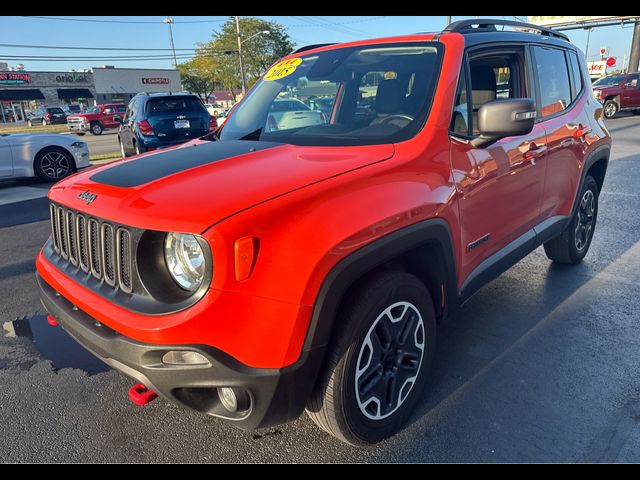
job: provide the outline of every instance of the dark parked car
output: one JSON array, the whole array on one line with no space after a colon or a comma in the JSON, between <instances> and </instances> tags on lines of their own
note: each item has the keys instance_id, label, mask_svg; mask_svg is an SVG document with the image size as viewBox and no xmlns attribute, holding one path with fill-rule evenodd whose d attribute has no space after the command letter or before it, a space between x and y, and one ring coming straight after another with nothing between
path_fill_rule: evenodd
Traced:
<instances>
[{"instance_id":1,"label":"dark parked car","mask_svg":"<svg viewBox=\"0 0 640 480\"><path fill-rule=\"evenodd\" d=\"M29 126L39 125L66 124L67 115L60 107L50 107L40 106L39 108L32 112L27 117L27 122Z\"/></svg>"},{"instance_id":2,"label":"dark parked car","mask_svg":"<svg viewBox=\"0 0 640 480\"><path fill-rule=\"evenodd\" d=\"M137 94L128 105L118 136L122 156L124 157L186 142L202 136L217 127L216 117L210 115L203 103L197 96L188 94Z\"/></svg>"},{"instance_id":3,"label":"dark parked car","mask_svg":"<svg viewBox=\"0 0 640 480\"><path fill-rule=\"evenodd\" d=\"M80 105L73 104L75 105L64 105L60 107L65 111L67 115L77 114L82 113L82 109Z\"/></svg>"}]
</instances>

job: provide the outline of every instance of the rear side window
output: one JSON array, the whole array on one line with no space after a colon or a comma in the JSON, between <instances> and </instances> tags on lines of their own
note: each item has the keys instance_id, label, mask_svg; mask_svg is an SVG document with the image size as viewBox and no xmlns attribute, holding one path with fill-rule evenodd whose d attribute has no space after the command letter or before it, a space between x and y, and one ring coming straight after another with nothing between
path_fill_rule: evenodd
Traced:
<instances>
[{"instance_id":1,"label":"rear side window","mask_svg":"<svg viewBox=\"0 0 640 480\"><path fill-rule=\"evenodd\" d=\"M150 115L166 113L196 112L206 112L205 107L199 99L191 97L164 97L160 98L155 98L148 100L145 110L146 114Z\"/></svg>"},{"instance_id":2,"label":"rear side window","mask_svg":"<svg viewBox=\"0 0 640 480\"><path fill-rule=\"evenodd\" d=\"M573 52L568 53L573 75L573 83L572 100L574 100L579 96L582 91L583 86L582 81L582 72L579 63L577 55Z\"/></svg>"},{"instance_id":3,"label":"rear side window","mask_svg":"<svg viewBox=\"0 0 640 480\"><path fill-rule=\"evenodd\" d=\"M539 85L541 102L540 109L542 117L547 117L559 113L568 107L572 101L570 79L564 51L559 49L542 47L533 47L536 65L535 69Z\"/></svg>"},{"instance_id":4,"label":"rear side window","mask_svg":"<svg viewBox=\"0 0 640 480\"><path fill-rule=\"evenodd\" d=\"M116 111L119 113L123 113L125 112L127 107L124 105L119 105L116 107Z\"/></svg>"}]
</instances>

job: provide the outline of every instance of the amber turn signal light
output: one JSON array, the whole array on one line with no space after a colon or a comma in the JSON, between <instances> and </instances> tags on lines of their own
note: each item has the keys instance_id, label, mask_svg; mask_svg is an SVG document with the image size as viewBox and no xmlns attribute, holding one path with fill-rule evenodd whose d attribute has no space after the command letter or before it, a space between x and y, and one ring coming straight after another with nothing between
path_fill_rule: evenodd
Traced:
<instances>
[{"instance_id":1,"label":"amber turn signal light","mask_svg":"<svg viewBox=\"0 0 640 480\"><path fill-rule=\"evenodd\" d=\"M255 265L259 248L259 239L255 237L249 236L237 240L234 245L234 253L235 275L236 281L243 281L249 278Z\"/></svg>"}]
</instances>

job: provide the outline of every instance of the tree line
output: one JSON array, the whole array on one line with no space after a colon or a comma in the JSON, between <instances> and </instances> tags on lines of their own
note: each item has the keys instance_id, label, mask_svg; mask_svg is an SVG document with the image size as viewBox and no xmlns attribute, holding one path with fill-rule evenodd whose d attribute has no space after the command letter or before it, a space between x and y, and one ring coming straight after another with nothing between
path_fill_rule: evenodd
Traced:
<instances>
[{"instance_id":1,"label":"tree line","mask_svg":"<svg viewBox=\"0 0 640 480\"><path fill-rule=\"evenodd\" d=\"M178 65L184 89L198 95L205 103L215 89L229 92L233 98L242 91L235 17L230 17L212 36L211 40L198 44L194 57L190 60ZM240 20L243 60L248 88L278 59L290 53L295 47L284 26L276 22L247 17Z\"/></svg>"}]
</instances>

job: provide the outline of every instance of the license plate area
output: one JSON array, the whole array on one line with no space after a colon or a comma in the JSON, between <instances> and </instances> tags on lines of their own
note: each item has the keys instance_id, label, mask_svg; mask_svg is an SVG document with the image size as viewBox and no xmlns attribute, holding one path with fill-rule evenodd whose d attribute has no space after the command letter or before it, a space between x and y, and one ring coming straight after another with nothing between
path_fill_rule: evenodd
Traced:
<instances>
[{"instance_id":1,"label":"license plate area","mask_svg":"<svg viewBox=\"0 0 640 480\"><path fill-rule=\"evenodd\" d=\"M175 128L177 129L181 129L190 128L190 121L188 120L175 120L174 123Z\"/></svg>"}]
</instances>

